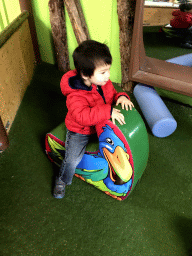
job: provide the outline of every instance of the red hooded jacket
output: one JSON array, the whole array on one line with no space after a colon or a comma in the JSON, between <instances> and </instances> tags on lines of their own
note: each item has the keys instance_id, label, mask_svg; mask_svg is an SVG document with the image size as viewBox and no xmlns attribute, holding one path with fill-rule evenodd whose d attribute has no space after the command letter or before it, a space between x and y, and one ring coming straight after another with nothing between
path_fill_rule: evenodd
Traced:
<instances>
[{"instance_id":1,"label":"red hooded jacket","mask_svg":"<svg viewBox=\"0 0 192 256\"><path fill-rule=\"evenodd\" d=\"M172 14L174 17L175 18L171 19L170 24L173 28L188 28L192 26L192 13L188 12L183 12L179 10L175 10L177 11L173 11Z\"/></svg>"},{"instance_id":2,"label":"red hooded jacket","mask_svg":"<svg viewBox=\"0 0 192 256\"><path fill-rule=\"evenodd\" d=\"M92 134L96 132L95 127L96 124L104 120L111 118L112 105L115 103L120 96L126 96L129 100L129 96L124 92L118 93L110 80L103 86L98 88L93 83L91 87L86 86L83 81L77 73L76 70L72 70L63 75L60 84L61 90L63 94L67 97L66 102L68 112L65 119L65 123L68 130L78 133L87 135Z\"/></svg>"}]
</instances>

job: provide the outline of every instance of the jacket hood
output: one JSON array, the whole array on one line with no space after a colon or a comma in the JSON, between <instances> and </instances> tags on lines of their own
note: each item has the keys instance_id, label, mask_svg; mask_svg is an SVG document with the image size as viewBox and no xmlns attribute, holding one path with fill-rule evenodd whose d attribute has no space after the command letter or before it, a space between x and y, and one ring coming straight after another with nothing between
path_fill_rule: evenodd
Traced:
<instances>
[{"instance_id":1,"label":"jacket hood","mask_svg":"<svg viewBox=\"0 0 192 256\"><path fill-rule=\"evenodd\" d=\"M92 87L89 87L85 85L80 75L78 75L76 70L72 70L63 75L63 76L60 83L61 90L65 97L66 96L69 94L78 90L81 90L92 91Z\"/></svg>"}]
</instances>

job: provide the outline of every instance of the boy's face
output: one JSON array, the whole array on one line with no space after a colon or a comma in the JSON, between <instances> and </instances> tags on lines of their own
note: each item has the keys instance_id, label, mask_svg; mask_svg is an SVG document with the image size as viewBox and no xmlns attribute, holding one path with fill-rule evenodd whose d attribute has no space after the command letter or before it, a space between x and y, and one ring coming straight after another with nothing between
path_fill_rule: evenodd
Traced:
<instances>
[{"instance_id":1,"label":"boy's face","mask_svg":"<svg viewBox=\"0 0 192 256\"><path fill-rule=\"evenodd\" d=\"M89 86L91 86L93 84L101 86L105 85L109 79L110 75L110 69L111 65L104 65L106 64L99 66L98 65L94 71L93 75L90 77L83 77L86 85Z\"/></svg>"}]
</instances>

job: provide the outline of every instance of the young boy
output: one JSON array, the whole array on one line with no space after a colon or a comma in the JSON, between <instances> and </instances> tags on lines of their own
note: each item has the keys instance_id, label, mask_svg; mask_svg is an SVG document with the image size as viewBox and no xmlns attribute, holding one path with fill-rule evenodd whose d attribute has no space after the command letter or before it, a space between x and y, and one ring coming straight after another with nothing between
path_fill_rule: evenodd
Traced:
<instances>
[{"instance_id":1,"label":"young boy","mask_svg":"<svg viewBox=\"0 0 192 256\"><path fill-rule=\"evenodd\" d=\"M76 70L70 71L63 75L60 85L62 93L67 97L66 102L68 110L65 120L67 130L65 146L65 157L61 165L59 175L56 179L53 194L55 198L60 199L64 197L65 193L65 186L71 184L76 168L83 156L88 142L91 135L95 133L95 125L100 122L107 119L112 119L114 124L116 119L121 125L125 124L124 117L118 109L111 107L114 103L122 105L122 108L128 110L129 107L132 111L133 104L129 99L128 95L124 92L118 93L109 79L110 75L110 70L112 59L109 49L106 45L92 40L87 40L80 44L75 50L73 54L74 63Z\"/></svg>"},{"instance_id":2,"label":"young boy","mask_svg":"<svg viewBox=\"0 0 192 256\"><path fill-rule=\"evenodd\" d=\"M182 47L192 49L192 3L183 3L179 5L179 10L173 11L172 14L174 17L171 19L170 24L175 30L178 36L182 38L181 48Z\"/></svg>"}]
</instances>

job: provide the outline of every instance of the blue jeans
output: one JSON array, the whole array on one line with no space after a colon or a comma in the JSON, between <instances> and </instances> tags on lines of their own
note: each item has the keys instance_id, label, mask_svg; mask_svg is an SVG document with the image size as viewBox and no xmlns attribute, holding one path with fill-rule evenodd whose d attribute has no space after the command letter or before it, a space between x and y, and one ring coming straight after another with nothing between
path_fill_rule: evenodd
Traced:
<instances>
[{"instance_id":1,"label":"blue jeans","mask_svg":"<svg viewBox=\"0 0 192 256\"><path fill-rule=\"evenodd\" d=\"M81 160L85 152L86 146L88 143L89 139L92 135L86 135L72 132L68 130L67 131L65 145L65 156L61 165L59 175L61 179L66 185L70 185L72 182L73 177L75 173L75 170L77 166Z\"/></svg>"},{"instance_id":2,"label":"blue jeans","mask_svg":"<svg viewBox=\"0 0 192 256\"><path fill-rule=\"evenodd\" d=\"M190 43L191 45L192 41L192 27L188 28L182 28L184 29L180 28L174 28L175 31L177 35L178 36L180 37L183 43Z\"/></svg>"}]
</instances>

